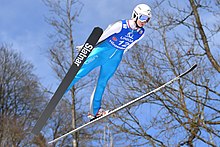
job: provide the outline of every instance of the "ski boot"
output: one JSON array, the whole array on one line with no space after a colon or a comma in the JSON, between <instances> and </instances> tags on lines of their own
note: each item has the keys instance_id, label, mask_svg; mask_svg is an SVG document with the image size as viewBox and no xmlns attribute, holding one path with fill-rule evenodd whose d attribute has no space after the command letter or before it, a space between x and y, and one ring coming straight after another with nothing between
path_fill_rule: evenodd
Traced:
<instances>
[{"instance_id":1,"label":"ski boot","mask_svg":"<svg viewBox=\"0 0 220 147\"><path fill-rule=\"evenodd\" d=\"M100 108L95 116L90 113L88 113L88 117L90 120L91 121L95 120L96 119L109 113L111 111L109 110L105 110L101 108Z\"/></svg>"}]
</instances>

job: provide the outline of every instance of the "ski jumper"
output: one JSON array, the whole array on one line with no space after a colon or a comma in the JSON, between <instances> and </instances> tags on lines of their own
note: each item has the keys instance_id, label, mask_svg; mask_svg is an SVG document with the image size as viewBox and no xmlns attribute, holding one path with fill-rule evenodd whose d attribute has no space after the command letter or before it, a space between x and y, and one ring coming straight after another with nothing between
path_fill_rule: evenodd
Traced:
<instances>
[{"instance_id":1,"label":"ski jumper","mask_svg":"<svg viewBox=\"0 0 220 147\"><path fill-rule=\"evenodd\" d=\"M136 27L135 26L131 20L121 20L112 25L109 26L104 32L99 41L98 45L94 48L81 68L68 88L67 91L70 90L73 85L79 80L83 77L87 75L90 71L99 66L100 66L100 71L98 80L91 97L90 106L90 113L94 115L95 116L101 107L102 96L103 94L108 81L113 75L115 72L119 64L122 59L123 54L126 50L130 48L137 42L143 38L144 34L144 28L132 29Z\"/></svg>"}]
</instances>

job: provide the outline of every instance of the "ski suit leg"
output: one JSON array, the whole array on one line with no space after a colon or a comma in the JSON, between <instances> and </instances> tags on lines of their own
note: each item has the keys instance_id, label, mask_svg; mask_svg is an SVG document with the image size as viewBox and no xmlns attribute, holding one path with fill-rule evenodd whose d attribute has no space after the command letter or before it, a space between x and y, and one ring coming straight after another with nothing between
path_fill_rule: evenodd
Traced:
<instances>
[{"instance_id":1,"label":"ski suit leg","mask_svg":"<svg viewBox=\"0 0 220 147\"><path fill-rule=\"evenodd\" d=\"M71 89L73 85L83 77L85 76L91 71L95 68L101 65L102 61L101 61L102 59L99 54L101 53L99 52L103 52L103 49L98 47L94 49L91 53L87 59L84 63L80 70L78 72L74 79L69 86L66 91L67 92Z\"/></svg>"},{"instance_id":2,"label":"ski suit leg","mask_svg":"<svg viewBox=\"0 0 220 147\"><path fill-rule=\"evenodd\" d=\"M100 72L97 84L95 88L91 97L90 104L90 113L94 115L96 115L98 111L101 107L102 96L103 94L108 81L113 75L115 72L122 58L123 54L123 50L115 50L115 51L105 63L106 64L101 65Z\"/></svg>"}]
</instances>

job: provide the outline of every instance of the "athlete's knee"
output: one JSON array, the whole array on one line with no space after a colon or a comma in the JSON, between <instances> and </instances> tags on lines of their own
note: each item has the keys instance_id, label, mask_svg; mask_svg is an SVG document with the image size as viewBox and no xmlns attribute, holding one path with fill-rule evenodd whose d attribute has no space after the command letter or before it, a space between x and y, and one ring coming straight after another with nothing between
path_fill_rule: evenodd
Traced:
<instances>
[{"instance_id":1,"label":"athlete's knee","mask_svg":"<svg viewBox=\"0 0 220 147\"><path fill-rule=\"evenodd\" d=\"M99 86L105 87L107 84L109 80L109 78L103 78L99 79L99 83L98 81Z\"/></svg>"}]
</instances>

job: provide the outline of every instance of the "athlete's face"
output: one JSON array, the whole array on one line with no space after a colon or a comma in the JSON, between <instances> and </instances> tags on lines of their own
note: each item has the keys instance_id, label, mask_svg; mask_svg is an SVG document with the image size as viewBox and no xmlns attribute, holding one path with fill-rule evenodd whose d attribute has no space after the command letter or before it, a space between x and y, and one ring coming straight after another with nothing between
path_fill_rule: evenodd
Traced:
<instances>
[{"instance_id":1,"label":"athlete's face","mask_svg":"<svg viewBox=\"0 0 220 147\"><path fill-rule=\"evenodd\" d=\"M147 24L145 23L148 23L150 19L151 18L146 15L140 15L137 19L137 24L139 27L143 27L143 26Z\"/></svg>"},{"instance_id":2,"label":"athlete's face","mask_svg":"<svg viewBox=\"0 0 220 147\"><path fill-rule=\"evenodd\" d=\"M140 21L138 18L137 23L137 25L140 27L142 27L147 24L148 21Z\"/></svg>"}]
</instances>

